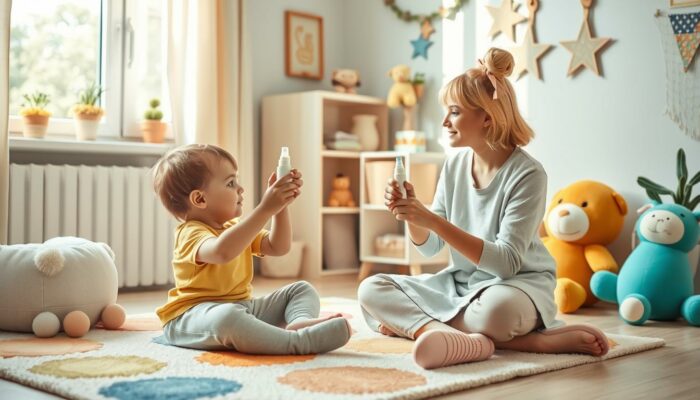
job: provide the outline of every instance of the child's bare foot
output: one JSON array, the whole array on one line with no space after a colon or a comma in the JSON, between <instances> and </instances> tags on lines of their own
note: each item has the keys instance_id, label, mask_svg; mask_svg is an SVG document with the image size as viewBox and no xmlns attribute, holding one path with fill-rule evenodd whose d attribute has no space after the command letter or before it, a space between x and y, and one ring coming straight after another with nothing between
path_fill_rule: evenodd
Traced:
<instances>
[{"instance_id":1,"label":"child's bare foot","mask_svg":"<svg viewBox=\"0 0 700 400\"><path fill-rule=\"evenodd\" d=\"M297 330L318 324L333 318L337 318L342 317L342 313L338 313L327 316L318 318L302 320L288 324L285 329L288 330Z\"/></svg>"},{"instance_id":2,"label":"child's bare foot","mask_svg":"<svg viewBox=\"0 0 700 400\"><path fill-rule=\"evenodd\" d=\"M379 325L379 332L384 335L394 337L398 336L397 334L383 325Z\"/></svg>"}]
</instances>

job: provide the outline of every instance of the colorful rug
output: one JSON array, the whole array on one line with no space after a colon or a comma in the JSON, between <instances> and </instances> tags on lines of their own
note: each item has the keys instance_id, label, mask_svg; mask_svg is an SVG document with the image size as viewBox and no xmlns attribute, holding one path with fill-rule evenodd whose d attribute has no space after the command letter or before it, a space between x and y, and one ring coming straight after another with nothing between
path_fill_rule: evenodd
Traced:
<instances>
[{"instance_id":1,"label":"colorful rug","mask_svg":"<svg viewBox=\"0 0 700 400\"><path fill-rule=\"evenodd\" d=\"M184 349L155 343L153 339L161 335L154 315L130 316L122 330L114 331L94 329L81 339L71 339L61 336L50 339L39 339L27 334L0 333L0 377L68 398L83 399L125 399L134 400L164 398L169 400L207 398L304 399L419 399L517 378L601 361L663 346L663 339L609 334L613 347L604 358L579 355L551 355L505 351L499 351L488 361L428 371L413 364L410 352L413 341L384 337L369 330L362 319L358 303L351 299L323 298L321 314L342 312L349 318L356 333L345 348L326 354L306 356L253 356L230 352L208 352Z\"/></svg>"}]
</instances>

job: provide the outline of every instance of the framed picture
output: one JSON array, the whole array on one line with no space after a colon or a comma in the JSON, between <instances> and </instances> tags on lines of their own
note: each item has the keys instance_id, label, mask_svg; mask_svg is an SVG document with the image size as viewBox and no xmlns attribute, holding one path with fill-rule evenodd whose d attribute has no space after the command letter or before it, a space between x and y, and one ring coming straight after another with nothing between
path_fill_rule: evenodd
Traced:
<instances>
[{"instance_id":1,"label":"framed picture","mask_svg":"<svg viewBox=\"0 0 700 400\"><path fill-rule=\"evenodd\" d=\"M670 0L670 6L675 8L680 7L700 6L700 0Z\"/></svg>"},{"instance_id":2,"label":"framed picture","mask_svg":"<svg viewBox=\"0 0 700 400\"><path fill-rule=\"evenodd\" d=\"M320 80L323 79L324 69L323 42L323 22L322 17L293 11L285 11L285 71L288 76Z\"/></svg>"}]
</instances>

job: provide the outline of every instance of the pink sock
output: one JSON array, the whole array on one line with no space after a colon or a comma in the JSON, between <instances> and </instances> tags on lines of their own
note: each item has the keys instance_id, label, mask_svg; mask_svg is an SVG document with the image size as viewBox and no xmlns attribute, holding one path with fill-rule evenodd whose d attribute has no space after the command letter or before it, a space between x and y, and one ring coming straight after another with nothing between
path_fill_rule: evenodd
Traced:
<instances>
[{"instance_id":1,"label":"pink sock","mask_svg":"<svg viewBox=\"0 0 700 400\"><path fill-rule=\"evenodd\" d=\"M461 332L437 330L431 330L421 335L416 341L413 348L413 356L416 364L426 369L430 369L444 367L468 362L481 361L489 358L493 355L495 348L493 341L489 338L482 334L475 333L469 334Z\"/></svg>"}]
</instances>

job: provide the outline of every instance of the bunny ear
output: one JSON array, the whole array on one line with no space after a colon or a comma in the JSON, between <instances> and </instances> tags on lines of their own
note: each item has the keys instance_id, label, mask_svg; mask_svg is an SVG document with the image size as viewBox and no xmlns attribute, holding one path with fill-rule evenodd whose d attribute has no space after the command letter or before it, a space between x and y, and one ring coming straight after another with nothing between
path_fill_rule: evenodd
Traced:
<instances>
[{"instance_id":1,"label":"bunny ear","mask_svg":"<svg viewBox=\"0 0 700 400\"><path fill-rule=\"evenodd\" d=\"M643 213L647 210L653 207L653 205L651 204L646 204L644 205L638 209L637 210L637 214L639 215Z\"/></svg>"}]
</instances>

